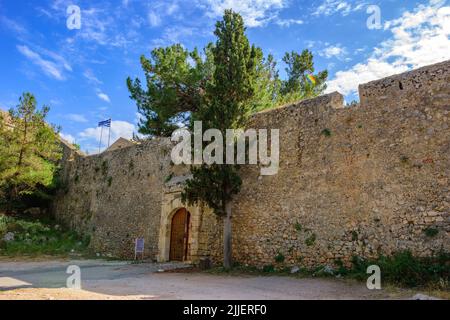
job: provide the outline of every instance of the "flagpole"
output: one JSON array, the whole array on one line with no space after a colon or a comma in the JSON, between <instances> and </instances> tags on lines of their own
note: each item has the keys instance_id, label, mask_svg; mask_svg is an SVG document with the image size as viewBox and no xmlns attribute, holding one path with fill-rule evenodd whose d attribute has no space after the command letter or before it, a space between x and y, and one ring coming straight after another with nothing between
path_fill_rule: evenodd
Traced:
<instances>
[{"instance_id":1,"label":"flagpole","mask_svg":"<svg viewBox=\"0 0 450 320\"><path fill-rule=\"evenodd\" d=\"M112 119L110 119L109 133L108 142L108 149L110 147L110 143L111 133Z\"/></svg>"},{"instance_id":2,"label":"flagpole","mask_svg":"<svg viewBox=\"0 0 450 320\"><path fill-rule=\"evenodd\" d=\"M99 144L99 155L101 150L102 135L103 130L103 126L101 126L101 132Z\"/></svg>"}]
</instances>

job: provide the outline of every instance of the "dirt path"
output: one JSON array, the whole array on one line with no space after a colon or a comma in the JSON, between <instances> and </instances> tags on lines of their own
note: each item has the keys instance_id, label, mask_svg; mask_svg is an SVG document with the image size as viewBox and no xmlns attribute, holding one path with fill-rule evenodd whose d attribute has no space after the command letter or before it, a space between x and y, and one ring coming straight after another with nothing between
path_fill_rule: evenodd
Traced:
<instances>
[{"instance_id":1,"label":"dirt path","mask_svg":"<svg viewBox=\"0 0 450 320\"><path fill-rule=\"evenodd\" d=\"M314 278L302 279L279 276L238 276L216 275L200 273L179 273L159 272L163 269L168 270L180 267L180 264L131 264L124 262L111 262L95 260L73 261L42 261L34 262L18 261L10 262L0 261L0 300L20 299L69 300L112 300L175 299L188 299L199 300L208 299L231 300L251 299L256 300L279 299L405 299L413 296L414 292L403 290L391 290L371 291L367 289L363 283L339 279L318 279ZM66 272L68 265L78 265L81 270L82 290L66 289L66 281L69 276Z\"/></svg>"}]
</instances>

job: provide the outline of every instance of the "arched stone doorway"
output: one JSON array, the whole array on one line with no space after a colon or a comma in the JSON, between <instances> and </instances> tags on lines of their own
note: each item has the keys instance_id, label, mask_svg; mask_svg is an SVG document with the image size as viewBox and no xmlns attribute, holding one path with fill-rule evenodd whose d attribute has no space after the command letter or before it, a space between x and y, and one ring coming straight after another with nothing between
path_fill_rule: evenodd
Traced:
<instances>
[{"instance_id":1,"label":"arched stone doorway","mask_svg":"<svg viewBox=\"0 0 450 320\"><path fill-rule=\"evenodd\" d=\"M173 215L171 223L170 255L169 253L169 257L170 261L184 261L188 260L189 248L189 242L190 222L191 216L186 208L181 208Z\"/></svg>"},{"instance_id":2,"label":"arched stone doorway","mask_svg":"<svg viewBox=\"0 0 450 320\"><path fill-rule=\"evenodd\" d=\"M215 217L208 208L201 206L191 206L183 203L181 194L183 189L181 184L173 184L167 183L162 200L160 227L158 251L158 262L166 262L171 260L171 248L172 226L173 220L180 210L186 210L189 214L189 220L187 238L187 245L184 243L184 248L187 252L183 260L184 262L197 263L201 257L209 256L208 239L208 230L211 230L212 226L215 222L211 217Z\"/></svg>"}]
</instances>

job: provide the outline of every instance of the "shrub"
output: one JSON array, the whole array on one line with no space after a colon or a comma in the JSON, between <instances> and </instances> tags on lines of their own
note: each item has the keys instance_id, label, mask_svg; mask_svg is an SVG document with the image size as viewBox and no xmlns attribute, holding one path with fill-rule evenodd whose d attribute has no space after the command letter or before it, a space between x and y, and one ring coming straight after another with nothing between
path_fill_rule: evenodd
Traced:
<instances>
[{"instance_id":1,"label":"shrub","mask_svg":"<svg viewBox=\"0 0 450 320\"><path fill-rule=\"evenodd\" d=\"M263 272L267 273L271 273L275 272L275 267L272 265L267 265L263 267Z\"/></svg>"},{"instance_id":2,"label":"shrub","mask_svg":"<svg viewBox=\"0 0 450 320\"><path fill-rule=\"evenodd\" d=\"M14 256L19 255L26 255L43 254L56 255L67 254L74 250L78 252L83 252L89 244L89 237L82 238L74 232L60 229L62 228L56 226L56 222L46 218L41 218L41 220L31 219L28 217L22 218L20 217L0 216L0 235L10 232L14 233L14 240L9 242L2 241L0 248L0 255Z\"/></svg>"},{"instance_id":3,"label":"shrub","mask_svg":"<svg viewBox=\"0 0 450 320\"><path fill-rule=\"evenodd\" d=\"M285 261L285 257L282 253L278 253L276 257L275 255L275 262L279 263L283 263Z\"/></svg>"},{"instance_id":4,"label":"shrub","mask_svg":"<svg viewBox=\"0 0 450 320\"><path fill-rule=\"evenodd\" d=\"M377 265L380 267L383 281L399 285L410 287L415 287L430 284L436 284L443 283L448 284L450 273L450 253L441 253L434 257L420 258L414 257L410 251L401 251L389 257L383 256L375 260L369 261L359 257L354 257L352 261L353 265L352 273L358 278L362 280L367 279L366 271L368 266L373 265Z\"/></svg>"}]
</instances>

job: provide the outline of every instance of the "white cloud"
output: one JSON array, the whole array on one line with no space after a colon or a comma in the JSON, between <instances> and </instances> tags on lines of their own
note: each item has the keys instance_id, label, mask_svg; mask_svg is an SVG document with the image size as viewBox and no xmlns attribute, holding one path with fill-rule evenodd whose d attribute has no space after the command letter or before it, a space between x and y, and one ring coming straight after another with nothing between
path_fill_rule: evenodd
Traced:
<instances>
[{"instance_id":1,"label":"white cloud","mask_svg":"<svg viewBox=\"0 0 450 320\"><path fill-rule=\"evenodd\" d=\"M108 128L103 128L103 134L101 134L102 128L87 128L78 134L80 143L81 141L85 145L90 146L88 151L91 153L98 152L98 143L102 135L102 143L103 147L107 145L108 141ZM124 121L112 121L111 128L111 137L110 144L114 143L118 138L132 139L133 133L137 131L137 129L134 124ZM97 147L94 146L97 145Z\"/></svg>"},{"instance_id":2,"label":"white cloud","mask_svg":"<svg viewBox=\"0 0 450 320\"><path fill-rule=\"evenodd\" d=\"M90 83L95 84L97 85L102 84L102 80L101 82L95 75L91 69L88 69L84 71L83 75Z\"/></svg>"},{"instance_id":3,"label":"white cloud","mask_svg":"<svg viewBox=\"0 0 450 320\"><path fill-rule=\"evenodd\" d=\"M68 142L72 144L75 143L75 137L69 134L60 133L61 138Z\"/></svg>"},{"instance_id":4,"label":"white cloud","mask_svg":"<svg viewBox=\"0 0 450 320\"><path fill-rule=\"evenodd\" d=\"M22 36L28 34L28 32L26 28L17 22L8 18L9 17L4 16L0 16L0 24L17 34L17 35Z\"/></svg>"},{"instance_id":5,"label":"white cloud","mask_svg":"<svg viewBox=\"0 0 450 320\"><path fill-rule=\"evenodd\" d=\"M169 27L165 29L162 38L156 39L153 40L153 44L157 46L167 46L172 44L181 42L183 37L184 38L189 37L194 35L195 34L201 34L201 30L188 27L179 26L175 27Z\"/></svg>"},{"instance_id":6,"label":"white cloud","mask_svg":"<svg viewBox=\"0 0 450 320\"><path fill-rule=\"evenodd\" d=\"M317 7L313 13L313 15L318 16L329 16L334 14L339 13L344 16L346 16L352 12L358 11L364 8L366 4L365 1L359 1L361 0L352 1L356 3L351 3L350 4L351 0L347 1L341 0L325 0L321 5Z\"/></svg>"},{"instance_id":7,"label":"white cloud","mask_svg":"<svg viewBox=\"0 0 450 320\"><path fill-rule=\"evenodd\" d=\"M18 45L17 48L19 52L31 61L36 65L39 66L46 75L58 80L65 80L64 70L68 71L72 71L71 66L66 62L64 58L48 50L43 49L39 49L40 53L39 53L32 50L26 45ZM41 55L41 53L54 61L44 59Z\"/></svg>"},{"instance_id":8,"label":"white cloud","mask_svg":"<svg viewBox=\"0 0 450 320\"><path fill-rule=\"evenodd\" d=\"M289 27L292 25L299 25L304 24L304 21L299 19L278 19L274 22L278 25L282 27Z\"/></svg>"},{"instance_id":9,"label":"white cloud","mask_svg":"<svg viewBox=\"0 0 450 320\"><path fill-rule=\"evenodd\" d=\"M357 64L348 70L337 72L334 78L328 84L327 92L338 91L344 94L356 93L358 85L367 82L431 64L450 59L450 7L439 7L436 1L431 0L430 5L420 5L413 11L407 11L398 19L385 23L385 29L391 31L392 36L375 48L372 54L366 62Z\"/></svg>"},{"instance_id":10,"label":"white cloud","mask_svg":"<svg viewBox=\"0 0 450 320\"><path fill-rule=\"evenodd\" d=\"M180 9L178 4L176 3L168 3L166 9L166 14L168 15L172 15L179 11L179 9Z\"/></svg>"},{"instance_id":11,"label":"white cloud","mask_svg":"<svg viewBox=\"0 0 450 320\"><path fill-rule=\"evenodd\" d=\"M160 16L156 13L154 11L150 11L148 15L148 20L151 27L156 27L160 26L162 21L161 20Z\"/></svg>"},{"instance_id":12,"label":"white cloud","mask_svg":"<svg viewBox=\"0 0 450 320\"><path fill-rule=\"evenodd\" d=\"M69 114L65 116L65 118L71 121L80 123L84 123L88 122L88 121L84 115L80 114Z\"/></svg>"},{"instance_id":13,"label":"white cloud","mask_svg":"<svg viewBox=\"0 0 450 320\"><path fill-rule=\"evenodd\" d=\"M264 25L271 20L277 17L279 10L285 8L289 2L288 0L226 0L222 1L214 0L199 0L200 7L206 10L207 16L211 18L219 18L223 16L224 10L228 9L232 9L242 15L247 27L259 27Z\"/></svg>"},{"instance_id":14,"label":"white cloud","mask_svg":"<svg viewBox=\"0 0 450 320\"><path fill-rule=\"evenodd\" d=\"M330 58L337 57L335 58L341 59L347 54L347 50L339 44L335 45L330 45L324 49L320 51L319 50L319 55L323 57Z\"/></svg>"},{"instance_id":15,"label":"white cloud","mask_svg":"<svg viewBox=\"0 0 450 320\"><path fill-rule=\"evenodd\" d=\"M109 96L106 94L100 91L98 91L97 94L98 98L99 98L104 101L109 103L111 102Z\"/></svg>"}]
</instances>

